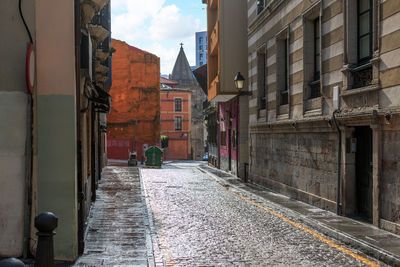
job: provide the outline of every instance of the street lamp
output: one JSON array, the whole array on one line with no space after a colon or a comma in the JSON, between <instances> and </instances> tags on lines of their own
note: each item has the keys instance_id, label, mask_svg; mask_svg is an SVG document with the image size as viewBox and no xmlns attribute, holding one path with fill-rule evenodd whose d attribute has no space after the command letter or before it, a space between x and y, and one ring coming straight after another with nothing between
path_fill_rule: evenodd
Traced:
<instances>
[{"instance_id":1,"label":"street lamp","mask_svg":"<svg viewBox=\"0 0 400 267\"><path fill-rule=\"evenodd\" d=\"M242 88L243 90L245 78L242 76L240 72L238 72L234 79L235 85L237 89L239 89L240 92Z\"/></svg>"},{"instance_id":2,"label":"street lamp","mask_svg":"<svg viewBox=\"0 0 400 267\"><path fill-rule=\"evenodd\" d=\"M244 83L245 79L241 74L242 73L238 72L234 79L235 85L238 90L239 88L239 95L246 95L251 96L252 94L252 92L246 91L242 91L243 87L244 87Z\"/></svg>"}]
</instances>

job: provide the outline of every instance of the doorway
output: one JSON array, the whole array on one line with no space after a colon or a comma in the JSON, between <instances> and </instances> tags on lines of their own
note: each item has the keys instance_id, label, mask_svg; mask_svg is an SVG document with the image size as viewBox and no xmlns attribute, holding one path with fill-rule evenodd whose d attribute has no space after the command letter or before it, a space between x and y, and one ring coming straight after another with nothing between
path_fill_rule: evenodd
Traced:
<instances>
[{"instance_id":1,"label":"doorway","mask_svg":"<svg viewBox=\"0 0 400 267\"><path fill-rule=\"evenodd\" d=\"M228 150L229 170L230 172L232 169L232 130L230 129L228 129Z\"/></svg>"},{"instance_id":2,"label":"doorway","mask_svg":"<svg viewBox=\"0 0 400 267\"><path fill-rule=\"evenodd\" d=\"M372 129L368 126L364 126L360 127L355 127L355 135L357 148L355 157L356 169L356 183L357 211L357 215L366 220L372 223L372 192L373 184L372 173L373 165L372 154L373 150L372 143Z\"/></svg>"}]
</instances>

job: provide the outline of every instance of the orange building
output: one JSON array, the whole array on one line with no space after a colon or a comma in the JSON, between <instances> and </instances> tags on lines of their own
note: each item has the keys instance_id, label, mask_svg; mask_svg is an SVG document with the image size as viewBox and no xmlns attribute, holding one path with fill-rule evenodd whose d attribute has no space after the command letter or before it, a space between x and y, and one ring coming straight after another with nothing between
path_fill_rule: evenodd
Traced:
<instances>
[{"instance_id":1,"label":"orange building","mask_svg":"<svg viewBox=\"0 0 400 267\"><path fill-rule=\"evenodd\" d=\"M113 100L111 112L107 117L108 132L107 137L107 155L109 159L128 159L134 145L139 162L144 156L144 151L148 146L159 145L160 133L160 60L157 56L129 45L122 41L112 39L111 44L116 51L113 55L112 60L113 71L112 76L113 83L110 92Z\"/></svg>"},{"instance_id":2,"label":"orange building","mask_svg":"<svg viewBox=\"0 0 400 267\"><path fill-rule=\"evenodd\" d=\"M190 140L191 126L191 91L187 89L171 88L163 88L161 91L161 135L168 137L168 148L164 148L164 159L191 159L191 144Z\"/></svg>"}]
</instances>

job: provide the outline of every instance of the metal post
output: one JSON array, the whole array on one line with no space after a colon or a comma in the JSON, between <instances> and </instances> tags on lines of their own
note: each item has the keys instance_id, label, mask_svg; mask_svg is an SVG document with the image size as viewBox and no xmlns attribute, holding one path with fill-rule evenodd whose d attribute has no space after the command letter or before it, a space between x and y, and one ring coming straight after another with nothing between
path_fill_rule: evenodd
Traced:
<instances>
[{"instance_id":1,"label":"metal post","mask_svg":"<svg viewBox=\"0 0 400 267\"><path fill-rule=\"evenodd\" d=\"M25 267L25 264L21 261L15 258L9 258L0 261L0 267Z\"/></svg>"},{"instance_id":2,"label":"metal post","mask_svg":"<svg viewBox=\"0 0 400 267\"><path fill-rule=\"evenodd\" d=\"M57 226L58 222L58 218L53 213L49 212L45 212L35 217L35 227L40 231L35 234L38 236L38 243L37 247L34 267L54 267L54 254L53 237L55 233L54 231Z\"/></svg>"}]
</instances>

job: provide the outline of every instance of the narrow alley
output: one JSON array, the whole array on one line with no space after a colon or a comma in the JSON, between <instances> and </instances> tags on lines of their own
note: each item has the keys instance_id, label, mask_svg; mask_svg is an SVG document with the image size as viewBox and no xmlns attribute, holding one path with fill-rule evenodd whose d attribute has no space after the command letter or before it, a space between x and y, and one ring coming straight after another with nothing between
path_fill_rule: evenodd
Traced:
<instances>
[{"instance_id":1,"label":"narrow alley","mask_svg":"<svg viewBox=\"0 0 400 267\"><path fill-rule=\"evenodd\" d=\"M368 257L360 252L335 240L331 240L316 231L301 226L302 222L292 214L287 214L284 209L247 190L241 185L231 186L211 173L212 169L203 163L191 161L169 162L160 169L152 169L140 168L140 178L138 168L114 167L107 167L100 182L98 198L91 211L86 239L85 254L77 260L75 266L245 266L375 266L384 264Z\"/></svg>"}]
</instances>

